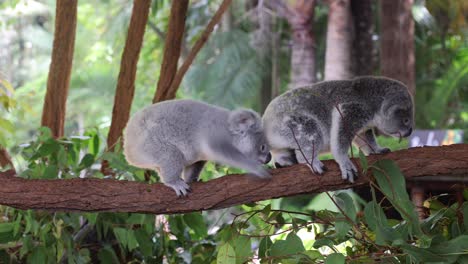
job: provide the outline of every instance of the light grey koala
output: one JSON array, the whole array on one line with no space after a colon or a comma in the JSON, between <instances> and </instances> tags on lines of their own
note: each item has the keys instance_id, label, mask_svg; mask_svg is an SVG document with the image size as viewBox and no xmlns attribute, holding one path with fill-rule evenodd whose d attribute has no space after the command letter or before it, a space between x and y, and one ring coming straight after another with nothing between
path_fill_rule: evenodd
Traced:
<instances>
[{"instance_id":1,"label":"light grey koala","mask_svg":"<svg viewBox=\"0 0 468 264\"><path fill-rule=\"evenodd\" d=\"M376 77L364 76L350 80L324 81L311 86L292 90L274 99L268 106L264 113L263 120L265 131L270 148L277 167L287 166L296 163L311 163L314 171L320 174L326 169L317 157L320 152L331 151L340 168L343 179L347 179L352 183L357 175L357 169L348 156L348 151L352 142L363 150L364 154L375 153L387 153L390 149L380 147L376 142L373 131L375 129L384 134L396 137L408 137L412 132L414 111L413 106L413 100L406 86L398 81L383 77Z\"/></svg>"},{"instance_id":2,"label":"light grey koala","mask_svg":"<svg viewBox=\"0 0 468 264\"><path fill-rule=\"evenodd\" d=\"M172 100L151 105L139 111L129 120L124 135L124 153L128 162L137 167L151 169L157 171L163 183L175 190L178 196L187 194L190 190L189 183L197 180L206 162L210 160L246 170L262 178L267 178L271 175L262 167L262 163L269 163L271 156L264 133L260 116L254 111L243 109L231 111L222 108L191 100Z\"/></svg>"}]
</instances>

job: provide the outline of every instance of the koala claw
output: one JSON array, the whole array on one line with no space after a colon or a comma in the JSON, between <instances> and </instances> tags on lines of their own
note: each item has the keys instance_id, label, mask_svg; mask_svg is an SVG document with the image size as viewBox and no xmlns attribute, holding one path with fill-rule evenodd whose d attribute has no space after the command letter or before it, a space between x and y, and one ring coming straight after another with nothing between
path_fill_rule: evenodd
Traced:
<instances>
[{"instance_id":1,"label":"koala claw","mask_svg":"<svg viewBox=\"0 0 468 264\"><path fill-rule=\"evenodd\" d=\"M187 196L187 193L192 191L191 190L190 186L181 179L170 182L164 184L173 189L176 193L178 197L185 196Z\"/></svg>"},{"instance_id":2,"label":"koala claw","mask_svg":"<svg viewBox=\"0 0 468 264\"><path fill-rule=\"evenodd\" d=\"M259 177L263 179L267 179L271 178L271 174L265 169L262 166L261 168L255 171L254 174Z\"/></svg>"},{"instance_id":3,"label":"koala claw","mask_svg":"<svg viewBox=\"0 0 468 264\"><path fill-rule=\"evenodd\" d=\"M312 164L313 166L313 171L318 174L323 174L324 171L326 171L326 168L320 160L316 159L317 160L314 160Z\"/></svg>"},{"instance_id":4,"label":"koala claw","mask_svg":"<svg viewBox=\"0 0 468 264\"><path fill-rule=\"evenodd\" d=\"M344 162L340 164L339 163L343 181L344 180L347 180L352 183L354 182L354 180L357 176L357 170L355 166L351 161L352 160L348 160Z\"/></svg>"}]
</instances>

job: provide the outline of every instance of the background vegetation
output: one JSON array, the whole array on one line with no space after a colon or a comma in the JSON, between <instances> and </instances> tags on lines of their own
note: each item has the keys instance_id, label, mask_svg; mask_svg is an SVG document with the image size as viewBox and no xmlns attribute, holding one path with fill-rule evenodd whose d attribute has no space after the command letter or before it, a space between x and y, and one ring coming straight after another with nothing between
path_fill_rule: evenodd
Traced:
<instances>
[{"instance_id":1,"label":"background vegetation","mask_svg":"<svg viewBox=\"0 0 468 264\"><path fill-rule=\"evenodd\" d=\"M435 198L426 202L431 212L430 217L421 223L415 217L399 170L389 161L370 167L377 174L387 172L393 183L377 181L371 190L384 193L405 221L387 219L378 198L366 203L351 192L339 192L331 199L327 194L280 199L223 210L172 216L157 216L136 214L94 213L82 214L23 211L1 206L0 233L0 256L5 263L13 262L54 263L58 262L81 263L93 262L172 263L239 263L254 261L290 263L309 262L344 263L345 259L359 263L387 262L392 263L428 262L459 263L466 261L468 238L468 204L443 205ZM110 124L112 105L121 56L132 6L131 1L111 0L92 1L80 0L74 59L66 122L66 138L58 140L51 138L48 129L39 129L53 38L55 0L38 1L0 1L0 145L8 147L20 176L33 179L56 175L60 178L86 177L103 177L98 166L102 159L109 160L117 178L156 182L157 174L147 179L143 171L127 165L120 152L105 153L105 138ZM259 14L247 8L247 1L234 1L227 17L216 30L188 72L178 93L179 98L195 98L228 108L247 107L262 111L265 79L277 80L273 96L288 89L291 53L290 48L291 37L286 20L277 17L269 32L260 31L257 24ZM412 9L415 22L416 88L416 124L418 128L447 128L468 129L468 33L466 1L432 0L416 2ZM133 112L151 103L157 83L169 13L170 1L153 0L137 73ZM187 21L182 58L198 37L220 2L216 0L191 1ZM327 4L316 5L313 28L316 39L317 80L323 80L325 60L325 38L328 14ZM202 174L204 180L226 174L228 169L210 163ZM266 43L278 43L276 56L264 52ZM406 147L406 143L383 138L393 149ZM378 44L380 33L376 16L377 27L373 39ZM278 73L271 72L273 62L278 66ZM379 67L374 67L374 74L379 74Z\"/></svg>"}]
</instances>

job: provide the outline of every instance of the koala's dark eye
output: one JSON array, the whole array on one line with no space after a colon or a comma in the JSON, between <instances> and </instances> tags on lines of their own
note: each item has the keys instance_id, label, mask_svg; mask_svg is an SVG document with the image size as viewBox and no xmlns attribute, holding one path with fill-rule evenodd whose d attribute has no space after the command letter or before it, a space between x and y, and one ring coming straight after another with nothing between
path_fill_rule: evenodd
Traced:
<instances>
[{"instance_id":1,"label":"koala's dark eye","mask_svg":"<svg viewBox=\"0 0 468 264\"><path fill-rule=\"evenodd\" d=\"M405 118L403 121L403 122L405 125L409 125L410 121L409 118Z\"/></svg>"},{"instance_id":2,"label":"koala's dark eye","mask_svg":"<svg viewBox=\"0 0 468 264\"><path fill-rule=\"evenodd\" d=\"M260 146L260 150L261 152L265 152L266 150L266 145L264 144Z\"/></svg>"}]
</instances>

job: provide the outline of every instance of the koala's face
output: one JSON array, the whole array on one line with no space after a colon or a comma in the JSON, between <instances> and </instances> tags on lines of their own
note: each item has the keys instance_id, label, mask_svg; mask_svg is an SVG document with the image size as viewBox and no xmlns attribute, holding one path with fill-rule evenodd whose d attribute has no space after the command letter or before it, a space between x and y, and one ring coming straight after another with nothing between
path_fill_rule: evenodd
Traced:
<instances>
[{"instance_id":1,"label":"koala's face","mask_svg":"<svg viewBox=\"0 0 468 264\"><path fill-rule=\"evenodd\" d=\"M237 149L250 159L263 163L267 163L271 160L271 156L265 134L262 128L262 121L258 114L250 110L236 110L231 113L228 121L229 123L230 130L233 136L233 143Z\"/></svg>"},{"instance_id":2,"label":"koala's face","mask_svg":"<svg viewBox=\"0 0 468 264\"><path fill-rule=\"evenodd\" d=\"M394 99L387 103L387 107L384 106L381 113L377 123L377 128L385 134L395 137L407 137L412 134L413 126L413 106L412 102L410 98L403 97L399 97Z\"/></svg>"},{"instance_id":3,"label":"koala's face","mask_svg":"<svg viewBox=\"0 0 468 264\"><path fill-rule=\"evenodd\" d=\"M271 159L270 149L269 149L265 135L262 129L259 131L248 131L245 135L240 137L238 141L238 149L245 155L251 159L259 162L264 164L268 163Z\"/></svg>"}]
</instances>

